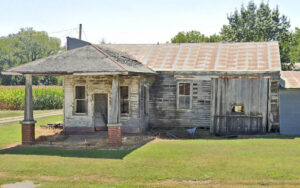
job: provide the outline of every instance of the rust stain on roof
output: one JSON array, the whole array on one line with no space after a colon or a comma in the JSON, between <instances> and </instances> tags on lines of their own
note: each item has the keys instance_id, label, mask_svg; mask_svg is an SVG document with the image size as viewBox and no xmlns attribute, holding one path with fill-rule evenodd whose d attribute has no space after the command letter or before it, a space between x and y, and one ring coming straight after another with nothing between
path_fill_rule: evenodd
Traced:
<instances>
[{"instance_id":1,"label":"rust stain on roof","mask_svg":"<svg viewBox=\"0 0 300 188\"><path fill-rule=\"evenodd\" d=\"M105 46L128 53L144 64L157 71L281 71L279 48L277 40L272 42L259 42L237 43L195 43L173 44L109 44Z\"/></svg>"},{"instance_id":2,"label":"rust stain on roof","mask_svg":"<svg viewBox=\"0 0 300 188\"><path fill-rule=\"evenodd\" d=\"M281 71L281 87L286 88L300 88L300 72L294 71Z\"/></svg>"}]
</instances>

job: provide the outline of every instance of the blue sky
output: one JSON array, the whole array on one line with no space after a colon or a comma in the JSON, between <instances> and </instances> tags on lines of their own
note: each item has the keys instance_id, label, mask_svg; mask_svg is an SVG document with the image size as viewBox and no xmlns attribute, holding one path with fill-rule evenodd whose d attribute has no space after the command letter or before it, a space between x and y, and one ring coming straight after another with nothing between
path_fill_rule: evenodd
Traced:
<instances>
[{"instance_id":1,"label":"blue sky","mask_svg":"<svg viewBox=\"0 0 300 188\"><path fill-rule=\"evenodd\" d=\"M207 35L213 34L219 32L223 24L227 24L226 15L236 9L239 9L242 3L247 4L248 0L146 0L68 0L1 0L0 15L0 36L5 36L11 33L16 33L21 27L32 27L36 30L48 31L49 35L61 38L63 44L66 36L78 37L78 33L77 28L79 23L83 23L83 39L95 43L99 43L103 37L107 42L116 43L163 43L170 40L177 32L182 31L197 30ZM287 15L290 19L293 30L296 26L300 27L300 0L269 0L270 8L275 8L278 4L280 12ZM259 4L262 0L255 0ZM63 30L69 31L57 32Z\"/></svg>"}]
</instances>

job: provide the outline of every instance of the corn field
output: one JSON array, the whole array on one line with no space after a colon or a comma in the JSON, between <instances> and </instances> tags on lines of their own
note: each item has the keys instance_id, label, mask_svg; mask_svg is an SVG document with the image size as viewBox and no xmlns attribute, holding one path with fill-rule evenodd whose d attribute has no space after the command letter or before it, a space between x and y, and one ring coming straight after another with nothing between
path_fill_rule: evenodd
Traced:
<instances>
[{"instance_id":1,"label":"corn field","mask_svg":"<svg viewBox=\"0 0 300 188\"><path fill-rule=\"evenodd\" d=\"M61 109L63 104L63 92L62 87L56 86L33 86L33 95L34 109L37 110L57 109ZM25 86L0 86L0 109L11 110L23 110L25 105Z\"/></svg>"}]
</instances>

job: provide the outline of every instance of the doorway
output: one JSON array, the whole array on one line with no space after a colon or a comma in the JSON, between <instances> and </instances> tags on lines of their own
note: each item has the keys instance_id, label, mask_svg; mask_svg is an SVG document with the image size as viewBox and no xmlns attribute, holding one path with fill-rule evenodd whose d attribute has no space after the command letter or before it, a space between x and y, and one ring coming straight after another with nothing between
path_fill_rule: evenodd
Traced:
<instances>
[{"instance_id":1,"label":"doorway","mask_svg":"<svg viewBox=\"0 0 300 188\"><path fill-rule=\"evenodd\" d=\"M106 94L94 94L94 125L96 130L106 130L107 120L108 122L108 106L107 108L108 100L108 95Z\"/></svg>"}]
</instances>

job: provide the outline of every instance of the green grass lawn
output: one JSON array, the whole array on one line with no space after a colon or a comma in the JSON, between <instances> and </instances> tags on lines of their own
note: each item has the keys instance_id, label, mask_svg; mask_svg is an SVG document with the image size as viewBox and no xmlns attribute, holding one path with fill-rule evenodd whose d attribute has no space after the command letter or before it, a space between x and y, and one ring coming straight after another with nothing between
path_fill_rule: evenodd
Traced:
<instances>
[{"instance_id":1,"label":"green grass lawn","mask_svg":"<svg viewBox=\"0 0 300 188\"><path fill-rule=\"evenodd\" d=\"M237 187L246 186L255 187L259 186L300 187L300 138L280 137L268 138L204 140L166 140L154 141L142 147L132 151L102 150L66 150L32 147L0 151L0 184L28 180L32 181L44 187L149 187L165 187L169 186L186 187L211 187L215 186L222 187ZM15 125L0 127L0 147L13 142L20 141L20 125ZM61 116L41 118L39 122L46 122L57 121Z\"/></svg>"},{"instance_id":2,"label":"green grass lawn","mask_svg":"<svg viewBox=\"0 0 300 188\"><path fill-rule=\"evenodd\" d=\"M21 126L19 122L19 121L17 122L11 122L3 124L0 124L0 148L2 148L9 144L17 142L21 142ZM44 125L55 122L62 121L62 115L56 115L58 116L53 116L41 118L36 118L37 122L36 126Z\"/></svg>"},{"instance_id":3,"label":"green grass lawn","mask_svg":"<svg viewBox=\"0 0 300 188\"><path fill-rule=\"evenodd\" d=\"M14 117L18 116L22 116L24 115L24 111L22 110L0 110L0 118ZM58 111L56 110L34 110L34 115L39 114L41 114L51 112Z\"/></svg>"}]
</instances>

